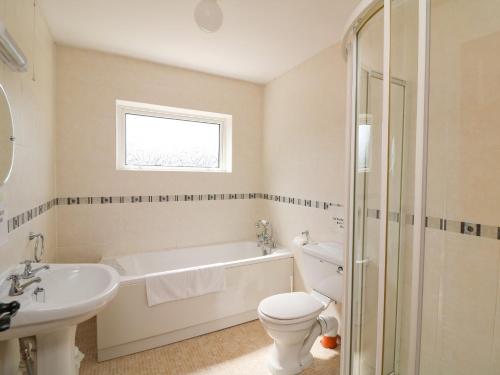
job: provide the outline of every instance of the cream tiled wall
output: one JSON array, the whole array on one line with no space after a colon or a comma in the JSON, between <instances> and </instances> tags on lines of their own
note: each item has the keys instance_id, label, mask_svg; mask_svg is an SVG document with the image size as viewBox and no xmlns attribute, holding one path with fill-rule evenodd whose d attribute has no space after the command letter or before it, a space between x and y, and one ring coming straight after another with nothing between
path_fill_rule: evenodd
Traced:
<instances>
[{"instance_id":1,"label":"cream tiled wall","mask_svg":"<svg viewBox=\"0 0 500 375\"><path fill-rule=\"evenodd\" d=\"M500 131L498 120L500 116L500 74L498 68L500 61L500 23L498 19L500 3L495 0L472 2L461 0L432 1L429 146L428 215L495 226L500 225L500 202L498 198L500 147ZM500 331L500 304L500 240L426 229L425 274L421 373L429 375L468 374L472 373L490 375L500 374Z\"/></svg>"},{"instance_id":2,"label":"cream tiled wall","mask_svg":"<svg viewBox=\"0 0 500 375\"><path fill-rule=\"evenodd\" d=\"M15 154L13 171L10 179L4 186L0 186L0 195L6 203L9 217L15 216L46 202L55 196L55 82L55 66L54 43L44 19L37 7L34 17L33 0L22 0L12 1L0 0L0 18L28 59L28 73L13 73L4 64L0 64L0 81L6 92L11 105L15 138ZM33 248L28 239L28 232L44 232L46 240L46 253L44 260L54 260L56 249L56 211L52 209L9 233L8 243L0 248L0 272L24 259L33 258Z\"/></svg>"},{"instance_id":3,"label":"cream tiled wall","mask_svg":"<svg viewBox=\"0 0 500 375\"><path fill-rule=\"evenodd\" d=\"M345 204L344 174L345 148L346 67L340 43L330 47L266 85L264 105L263 146L263 183L264 191L281 195L326 201ZM269 218L274 225L276 238L282 244L294 250L297 256L296 288L303 288L300 272L300 253L293 243L293 238L305 230L309 230L313 240L320 241L342 240L343 234L334 223L332 216L343 216L343 209L331 207L327 210L301 207L274 202L264 201L264 215Z\"/></svg>"},{"instance_id":4,"label":"cream tiled wall","mask_svg":"<svg viewBox=\"0 0 500 375\"><path fill-rule=\"evenodd\" d=\"M57 45L57 188L59 197L228 193L252 193L261 191L261 157L263 86L254 84L104 53ZM258 216L259 205L256 200L235 200L231 201L92 205L58 206L59 250L59 261L98 261L102 255L116 254L249 239L255 236L254 223ZM229 114L233 115L233 173L204 173L117 171L115 167L115 102L118 99Z\"/></svg>"}]
</instances>

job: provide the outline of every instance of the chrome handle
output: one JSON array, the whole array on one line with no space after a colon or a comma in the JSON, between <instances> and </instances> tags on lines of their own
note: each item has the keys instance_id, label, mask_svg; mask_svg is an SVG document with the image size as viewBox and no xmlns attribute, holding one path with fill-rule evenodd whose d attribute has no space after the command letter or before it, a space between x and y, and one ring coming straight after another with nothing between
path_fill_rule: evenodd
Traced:
<instances>
[{"instance_id":1,"label":"chrome handle","mask_svg":"<svg viewBox=\"0 0 500 375\"><path fill-rule=\"evenodd\" d=\"M365 259L357 260L356 259L355 264L363 265L369 263L370 259L369 261L369 258L363 258Z\"/></svg>"},{"instance_id":2,"label":"chrome handle","mask_svg":"<svg viewBox=\"0 0 500 375\"><path fill-rule=\"evenodd\" d=\"M29 235L29 239L30 241L35 240L34 253L34 258L36 263L38 263L41 261L44 254L44 250L45 246L44 241L44 236L42 233L38 233L30 232ZM40 252L39 250L40 242L41 243Z\"/></svg>"},{"instance_id":3,"label":"chrome handle","mask_svg":"<svg viewBox=\"0 0 500 375\"><path fill-rule=\"evenodd\" d=\"M21 276L23 277L21 278L30 278L32 275L32 265L33 261L29 260L26 260L19 263L25 265L25 268Z\"/></svg>"}]
</instances>

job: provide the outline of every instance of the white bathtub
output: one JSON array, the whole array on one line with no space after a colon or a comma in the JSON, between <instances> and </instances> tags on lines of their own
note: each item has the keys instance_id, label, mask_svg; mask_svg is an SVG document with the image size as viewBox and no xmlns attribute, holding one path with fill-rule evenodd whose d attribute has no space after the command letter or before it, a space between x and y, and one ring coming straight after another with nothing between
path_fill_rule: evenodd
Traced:
<instances>
[{"instance_id":1,"label":"white bathtub","mask_svg":"<svg viewBox=\"0 0 500 375\"><path fill-rule=\"evenodd\" d=\"M246 322L257 318L256 308L261 300L268 296L289 291L293 274L293 255L284 249L276 249L271 255L263 256L262 249L256 246L255 242L241 242L225 244L195 247L103 258L102 262L111 265L117 269L121 276L120 288L117 297L103 310L97 315L97 333L98 361L105 360L153 348ZM151 307L147 304L145 277L192 269L215 264L224 265L226 276L226 287L225 291L165 303Z\"/></svg>"}]
</instances>

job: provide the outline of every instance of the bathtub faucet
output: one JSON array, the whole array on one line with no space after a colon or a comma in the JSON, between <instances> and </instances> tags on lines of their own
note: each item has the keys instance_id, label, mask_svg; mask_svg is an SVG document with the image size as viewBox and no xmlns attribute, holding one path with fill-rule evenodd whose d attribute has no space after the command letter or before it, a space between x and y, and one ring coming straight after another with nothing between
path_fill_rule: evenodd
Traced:
<instances>
[{"instance_id":1,"label":"bathtub faucet","mask_svg":"<svg viewBox=\"0 0 500 375\"><path fill-rule=\"evenodd\" d=\"M263 255L267 255L271 254L273 250L276 246L273 237L273 232L271 223L265 219L261 219L256 223L257 233L257 246L262 247Z\"/></svg>"}]
</instances>

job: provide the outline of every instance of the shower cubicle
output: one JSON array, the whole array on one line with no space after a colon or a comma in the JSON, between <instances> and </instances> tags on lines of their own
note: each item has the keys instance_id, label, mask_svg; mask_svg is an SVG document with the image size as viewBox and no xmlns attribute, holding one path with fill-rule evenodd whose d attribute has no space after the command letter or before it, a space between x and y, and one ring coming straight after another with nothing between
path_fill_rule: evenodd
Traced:
<instances>
[{"instance_id":1,"label":"shower cubicle","mask_svg":"<svg viewBox=\"0 0 500 375\"><path fill-rule=\"evenodd\" d=\"M343 375L421 375L500 374L500 41L500 0L363 0L352 15L344 36L344 47L350 75L348 90L350 162L349 179L347 275L342 370Z\"/></svg>"}]
</instances>

